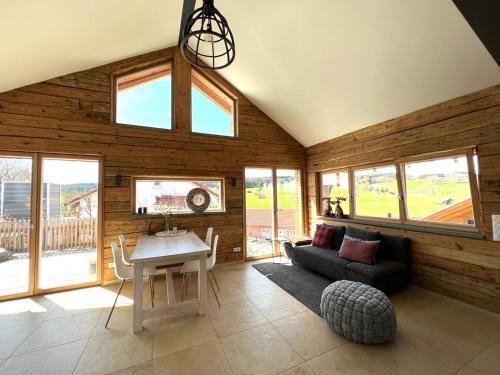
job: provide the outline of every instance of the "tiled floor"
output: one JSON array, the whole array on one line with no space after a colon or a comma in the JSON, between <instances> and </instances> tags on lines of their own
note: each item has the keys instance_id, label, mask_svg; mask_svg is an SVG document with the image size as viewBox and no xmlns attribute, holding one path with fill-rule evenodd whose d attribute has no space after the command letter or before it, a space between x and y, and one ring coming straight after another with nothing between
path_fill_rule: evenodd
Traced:
<instances>
[{"instance_id":1,"label":"tiled floor","mask_svg":"<svg viewBox=\"0 0 500 375\"><path fill-rule=\"evenodd\" d=\"M248 264L227 264L216 267L216 271L221 289L220 296L222 307L218 310L213 293L209 297L209 311L204 318L189 310L146 322L144 332L132 334L131 285L127 284L108 328L103 327L118 286L85 289L33 298L0 303L0 374L137 374L200 374L281 374L285 375L334 374L447 374L470 375L500 374L500 316L415 287L392 296L398 315L398 331L396 339L389 344L369 346L354 344L336 335L319 317L267 279ZM157 280L157 304L165 303L165 285L163 280ZM145 293L145 305L150 306L149 293ZM190 294L196 294L194 277ZM180 280L176 278L176 291L180 291Z\"/></svg>"}]
</instances>

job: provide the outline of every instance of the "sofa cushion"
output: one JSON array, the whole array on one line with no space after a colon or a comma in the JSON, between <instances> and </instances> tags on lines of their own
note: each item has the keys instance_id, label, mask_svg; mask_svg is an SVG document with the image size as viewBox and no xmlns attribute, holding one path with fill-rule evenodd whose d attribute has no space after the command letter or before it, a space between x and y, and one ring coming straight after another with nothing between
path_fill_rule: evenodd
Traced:
<instances>
[{"instance_id":1,"label":"sofa cushion","mask_svg":"<svg viewBox=\"0 0 500 375\"><path fill-rule=\"evenodd\" d=\"M345 266L351 261L340 258L337 250L326 250L310 245L306 246L299 246L294 249L294 260L305 267L311 269L328 277L337 280L346 278L347 274L347 269Z\"/></svg>"},{"instance_id":2,"label":"sofa cushion","mask_svg":"<svg viewBox=\"0 0 500 375\"><path fill-rule=\"evenodd\" d=\"M329 249L330 247L331 240L336 229L330 226L317 224L315 234L314 232L314 237L312 241L312 245L318 247L325 249Z\"/></svg>"},{"instance_id":3,"label":"sofa cushion","mask_svg":"<svg viewBox=\"0 0 500 375\"><path fill-rule=\"evenodd\" d=\"M404 237L381 234L380 238L381 240L380 246L378 250L378 259L389 259L397 261L410 265L411 242L410 239Z\"/></svg>"},{"instance_id":4,"label":"sofa cushion","mask_svg":"<svg viewBox=\"0 0 500 375\"><path fill-rule=\"evenodd\" d=\"M346 265L346 268L351 271L363 276L369 279L373 280L385 277L391 274L408 271L406 265L403 263L391 260L385 259L386 260L381 260L374 264L370 265L354 262L352 262Z\"/></svg>"},{"instance_id":5,"label":"sofa cushion","mask_svg":"<svg viewBox=\"0 0 500 375\"><path fill-rule=\"evenodd\" d=\"M380 233L378 232L373 232L355 228L351 227L347 227L345 235L355 238L367 241L375 241L380 239Z\"/></svg>"},{"instance_id":6,"label":"sofa cushion","mask_svg":"<svg viewBox=\"0 0 500 375\"><path fill-rule=\"evenodd\" d=\"M346 235L339 251L339 256L344 259L371 265L375 262L375 257L380 241L365 241L353 238Z\"/></svg>"},{"instance_id":7,"label":"sofa cushion","mask_svg":"<svg viewBox=\"0 0 500 375\"><path fill-rule=\"evenodd\" d=\"M343 240L346 231L346 227L345 226L341 226L327 225L327 226L335 228L335 232L334 233L330 244L330 248L335 250L339 250Z\"/></svg>"}]
</instances>

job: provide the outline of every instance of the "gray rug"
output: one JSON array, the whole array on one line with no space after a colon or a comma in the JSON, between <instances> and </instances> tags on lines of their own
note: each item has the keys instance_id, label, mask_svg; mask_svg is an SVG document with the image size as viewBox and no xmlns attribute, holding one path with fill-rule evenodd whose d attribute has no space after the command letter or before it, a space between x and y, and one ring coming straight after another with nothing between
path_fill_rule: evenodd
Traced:
<instances>
[{"instance_id":1,"label":"gray rug","mask_svg":"<svg viewBox=\"0 0 500 375\"><path fill-rule=\"evenodd\" d=\"M320 316L320 308L321 296L324 289L333 282L332 280L306 269L296 265L265 263L259 263L252 266L280 287L305 305Z\"/></svg>"}]
</instances>

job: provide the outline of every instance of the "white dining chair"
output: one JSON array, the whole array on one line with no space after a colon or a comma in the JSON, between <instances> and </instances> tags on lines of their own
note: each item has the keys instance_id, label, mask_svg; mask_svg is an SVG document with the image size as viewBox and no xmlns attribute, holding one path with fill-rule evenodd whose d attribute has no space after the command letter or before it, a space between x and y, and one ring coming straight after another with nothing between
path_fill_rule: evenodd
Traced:
<instances>
[{"instance_id":1,"label":"white dining chair","mask_svg":"<svg viewBox=\"0 0 500 375\"><path fill-rule=\"evenodd\" d=\"M212 253L210 257L206 259L207 265L207 277L211 287L213 291L219 307L220 309L220 302L212 281L209 275L212 275L217 286L217 290L220 291L213 269L216 263L216 253L218 244L219 236L215 235L212 248ZM198 259L193 261L185 262L181 268L179 272L183 275L181 297L182 302L184 295L188 290L188 285L189 277L192 272L199 272L199 263Z\"/></svg>"},{"instance_id":2,"label":"white dining chair","mask_svg":"<svg viewBox=\"0 0 500 375\"><path fill-rule=\"evenodd\" d=\"M213 231L213 227L208 227L205 239L204 243L205 242L211 249L212 247L212 243Z\"/></svg>"},{"instance_id":3,"label":"white dining chair","mask_svg":"<svg viewBox=\"0 0 500 375\"><path fill-rule=\"evenodd\" d=\"M117 243L113 242L111 246L114 262L115 276L121 281L119 289L117 293L112 307L107 319L105 326L107 328L109 322L115 308L116 304L121 292L125 282L133 279L134 275L134 270L132 265L126 263L123 259L123 250L121 255ZM150 288L151 298L153 300L153 293Z\"/></svg>"},{"instance_id":4,"label":"white dining chair","mask_svg":"<svg viewBox=\"0 0 500 375\"><path fill-rule=\"evenodd\" d=\"M152 307L154 307L155 289L155 276L158 275L166 274L166 268L144 267L143 271L145 276L149 277L149 284L151 297L151 301ZM130 256L126 242L125 236L121 234L118 236L122 252L122 256L123 262L127 265L131 266L130 260Z\"/></svg>"}]
</instances>

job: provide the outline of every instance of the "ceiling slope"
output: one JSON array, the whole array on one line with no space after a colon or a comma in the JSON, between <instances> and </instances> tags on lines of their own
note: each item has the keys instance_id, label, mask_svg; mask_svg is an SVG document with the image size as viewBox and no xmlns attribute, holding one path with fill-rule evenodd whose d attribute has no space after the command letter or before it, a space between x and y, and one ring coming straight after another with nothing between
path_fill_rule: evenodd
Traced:
<instances>
[{"instance_id":1,"label":"ceiling slope","mask_svg":"<svg viewBox=\"0 0 500 375\"><path fill-rule=\"evenodd\" d=\"M308 146L456 97L500 83L500 69L451 0L376 0L314 0L256 0L250 1L216 0L216 5L227 18L235 36L236 46L236 60L222 75L300 142ZM0 58L0 92L43 80L177 44L182 8L182 0L107 0L65 1L8 0L3 2L0 17L0 32L3 36Z\"/></svg>"}]
</instances>

